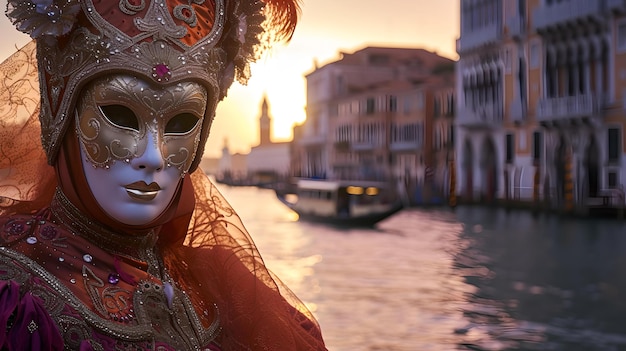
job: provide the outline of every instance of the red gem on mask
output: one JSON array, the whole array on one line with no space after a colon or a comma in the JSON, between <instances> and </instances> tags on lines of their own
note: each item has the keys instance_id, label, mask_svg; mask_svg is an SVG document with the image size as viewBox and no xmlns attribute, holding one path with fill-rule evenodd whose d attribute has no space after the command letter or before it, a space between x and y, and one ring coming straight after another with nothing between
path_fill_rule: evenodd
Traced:
<instances>
[{"instance_id":1,"label":"red gem on mask","mask_svg":"<svg viewBox=\"0 0 626 351\"><path fill-rule=\"evenodd\" d=\"M152 75L154 79L160 82L163 81L168 81L171 76L171 72L169 67L165 64L158 64L153 67L152 71Z\"/></svg>"}]
</instances>

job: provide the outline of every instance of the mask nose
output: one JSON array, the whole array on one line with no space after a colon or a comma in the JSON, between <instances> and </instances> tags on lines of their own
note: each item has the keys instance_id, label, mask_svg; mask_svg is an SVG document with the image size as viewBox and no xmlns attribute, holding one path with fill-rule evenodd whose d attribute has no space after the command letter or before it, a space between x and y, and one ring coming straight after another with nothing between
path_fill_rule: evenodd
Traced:
<instances>
[{"instance_id":1,"label":"mask nose","mask_svg":"<svg viewBox=\"0 0 626 351\"><path fill-rule=\"evenodd\" d=\"M142 155L138 157L132 159L131 163L134 168L138 169L142 169L150 171L159 171L163 169L165 162L162 155L160 141L155 132L146 132L146 147Z\"/></svg>"}]
</instances>

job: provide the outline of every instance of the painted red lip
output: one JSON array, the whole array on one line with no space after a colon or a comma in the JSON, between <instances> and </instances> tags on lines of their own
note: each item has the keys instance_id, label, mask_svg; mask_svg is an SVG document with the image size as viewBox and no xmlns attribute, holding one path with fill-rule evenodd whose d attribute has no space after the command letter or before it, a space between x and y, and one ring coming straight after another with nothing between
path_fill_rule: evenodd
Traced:
<instances>
[{"instance_id":1,"label":"painted red lip","mask_svg":"<svg viewBox=\"0 0 626 351\"><path fill-rule=\"evenodd\" d=\"M149 184L143 181L138 181L133 183L124 186L129 196L134 199L145 201L149 201L155 198L161 189L157 183L153 182Z\"/></svg>"}]
</instances>

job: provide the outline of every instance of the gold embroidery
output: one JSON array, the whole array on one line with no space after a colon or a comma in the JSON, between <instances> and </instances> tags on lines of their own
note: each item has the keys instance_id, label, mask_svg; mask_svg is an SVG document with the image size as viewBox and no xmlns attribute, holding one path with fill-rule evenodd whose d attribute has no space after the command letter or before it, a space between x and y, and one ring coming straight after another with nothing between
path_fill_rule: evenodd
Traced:
<instances>
[{"instance_id":1,"label":"gold embroidery","mask_svg":"<svg viewBox=\"0 0 626 351\"><path fill-rule=\"evenodd\" d=\"M133 296L133 304L135 305L136 317L132 323L125 324L105 319L90 309L63 284L58 278L24 255L5 247L0 247L0 271L8 272L12 270L12 276L38 277L49 290L31 287L42 299L47 310L60 327L67 345L73 349L78 347L70 345L78 340L90 339L90 329L124 342L126 346L120 346L119 350L132 349L130 343L137 343L155 349L155 342L167 343L181 350L195 350L207 345L216 337L219 331L219 316L215 305L215 319L209 328L204 328L191 303L186 294L175 287L172 309L168 308L167 299L163 291L163 286L153 282L141 281ZM91 287L96 287L100 284L93 273L86 269L87 276L95 282ZM67 307L76 311L82 318L77 319L67 314ZM63 302L66 307L62 311L54 302L58 303ZM20 283L26 286L26 279ZM21 269L16 263L25 268Z\"/></svg>"}]
</instances>

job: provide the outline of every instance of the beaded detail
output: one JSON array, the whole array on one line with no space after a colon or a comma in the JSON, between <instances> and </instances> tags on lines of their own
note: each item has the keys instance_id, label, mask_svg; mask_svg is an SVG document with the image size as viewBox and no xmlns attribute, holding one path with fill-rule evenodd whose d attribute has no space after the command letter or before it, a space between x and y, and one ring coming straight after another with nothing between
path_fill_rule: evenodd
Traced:
<instances>
[{"instance_id":1,"label":"beaded detail","mask_svg":"<svg viewBox=\"0 0 626 351\"><path fill-rule=\"evenodd\" d=\"M21 291L29 292L41 299L45 310L57 324L64 339L66 349L79 349L86 339L94 349L107 349L108 345L113 345L116 350L152 349L175 350L197 350L208 346L220 333L219 314L215 304L212 309L198 311L198 307L193 305L187 294L174 283L155 253L153 247L156 237L153 232L130 238L108 231L75 215L73 207L68 207L61 194L57 193L53 202L55 208L46 215L46 210L32 216L18 215L3 219L0 223L0 280L14 281L21 286ZM27 332L36 331L36 324L29 325ZM112 252L107 248L104 243L112 244ZM94 234L103 229L99 235Z\"/></svg>"}]
</instances>

